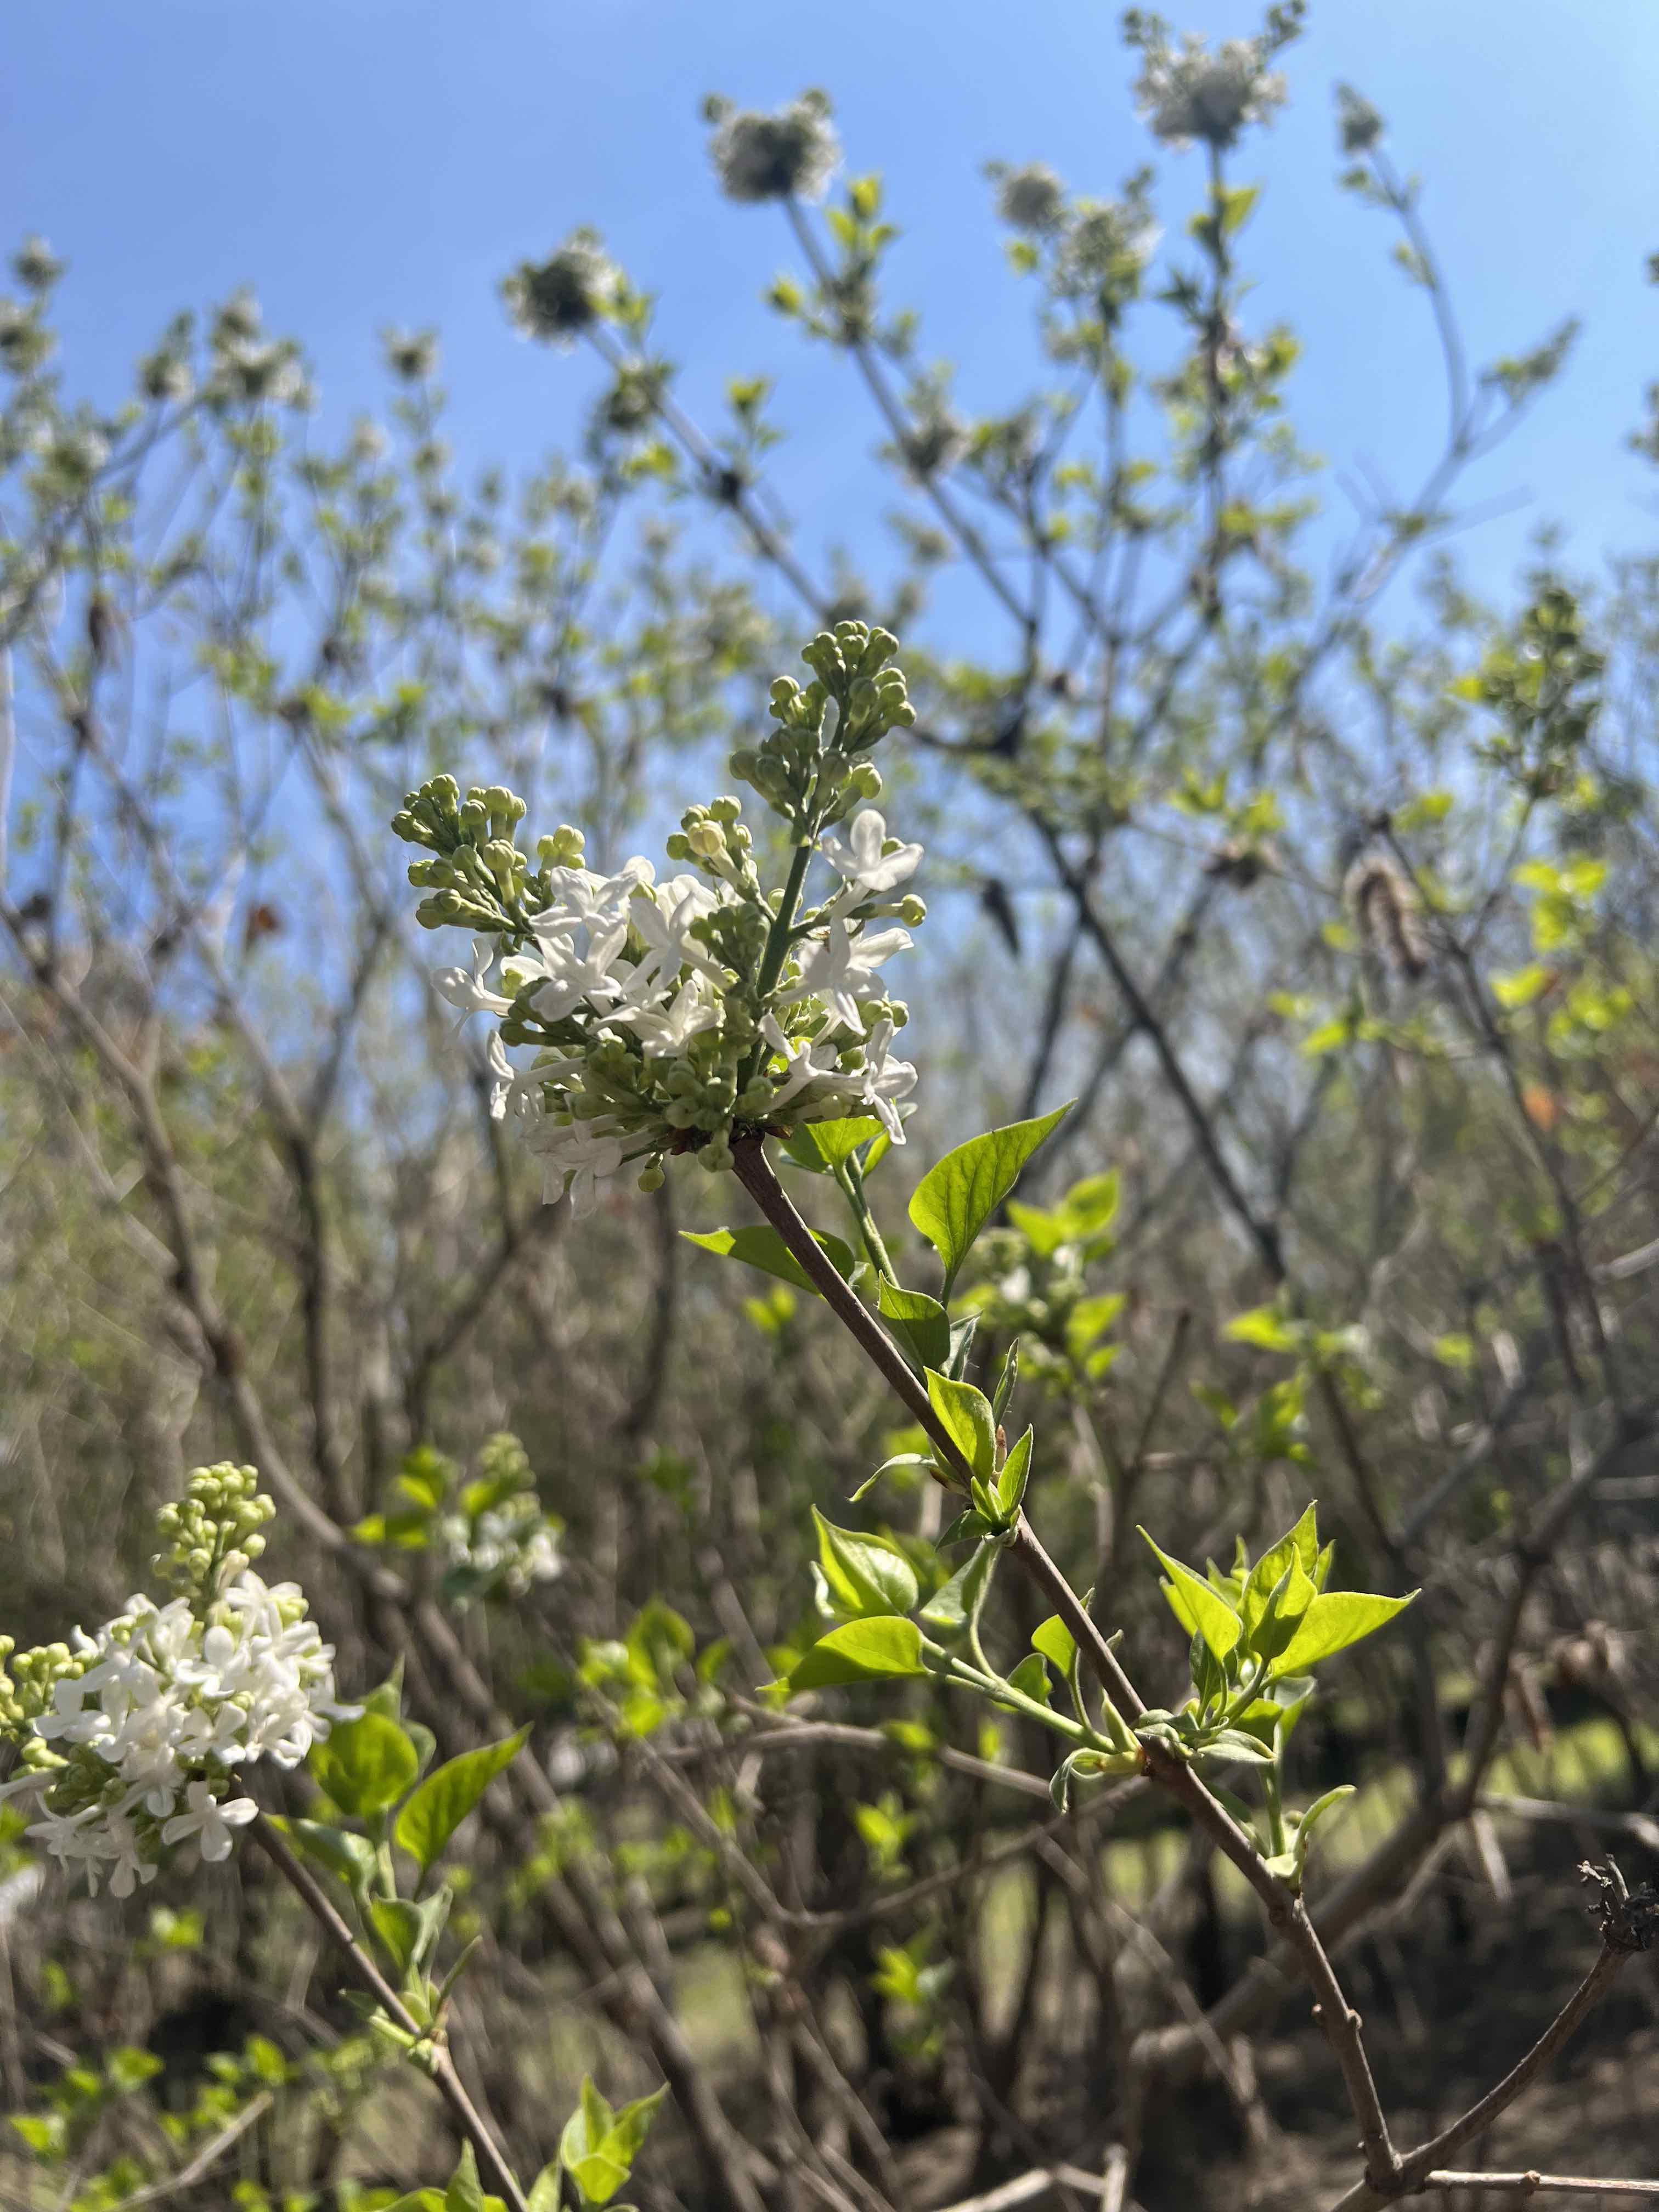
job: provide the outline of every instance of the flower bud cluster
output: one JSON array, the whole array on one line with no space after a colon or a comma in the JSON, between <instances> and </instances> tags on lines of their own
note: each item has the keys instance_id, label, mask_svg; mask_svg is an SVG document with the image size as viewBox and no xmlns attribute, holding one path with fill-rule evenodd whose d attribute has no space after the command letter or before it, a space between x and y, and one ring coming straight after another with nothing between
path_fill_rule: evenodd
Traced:
<instances>
[{"instance_id":1,"label":"flower bud cluster","mask_svg":"<svg viewBox=\"0 0 1659 2212\"><path fill-rule=\"evenodd\" d=\"M296 1584L266 1585L249 1567L273 1509L252 1468L219 1466L195 1472L184 1500L158 1516L159 1565L180 1594L160 1607L142 1593L92 1636L77 1628L69 1640L21 1653L0 1637L0 1733L19 1746L24 1771L0 1796L34 1795L40 1817L26 1831L64 1865L80 1868L94 1894L106 1874L118 1897L151 1880L171 1847L192 1839L208 1862L228 1856L234 1829L255 1817L254 1800L229 1795L232 1771L265 1758L292 1768L336 1721L354 1715L335 1700L331 1648L322 1642Z\"/></svg>"},{"instance_id":2,"label":"flower bud cluster","mask_svg":"<svg viewBox=\"0 0 1659 2212\"><path fill-rule=\"evenodd\" d=\"M453 779L440 776L412 794L392 826L428 854L410 869L425 925L459 924L475 933L473 966L443 971L437 985L455 1006L498 1018L491 1048L497 1115L513 1115L545 1163L545 1194L583 1207L628 1163L647 1189L661 1181L665 1157L691 1151L711 1170L731 1165L732 1136L744 1129L874 1113L902 1143L897 1103L914 1086L915 1069L891 1052L907 1010L889 997L877 970L911 942L906 930L872 923L923 919L922 902L900 891L921 860L921 847L889 838L884 817L863 804L882 789L868 752L885 734L914 720L889 634L848 622L814 639L803 653L815 680L805 688L784 678L772 688L773 730L732 763L788 823L794 862L783 887L764 885L739 799L730 794L687 810L666 853L687 871L659 881L649 860L635 857L610 878L585 867L580 834L565 826L538 844L535 870L514 841L523 804L499 787L462 795ZM817 906L803 903L815 858L841 879ZM530 1067L514 1068L506 1048L533 1048ZM847 840L825 833L852 817Z\"/></svg>"},{"instance_id":3,"label":"flower bud cluster","mask_svg":"<svg viewBox=\"0 0 1659 2212\"><path fill-rule=\"evenodd\" d=\"M417 908L417 919L428 928L454 923L478 932L509 933L525 913L529 861L514 843L514 832L526 813L525 802L501 787L471 790L464 802L454 778L440 775L422 787L392 819L394 834L431 850L433 860L410 864L410 882L432 893ZM580 866L581 834L562 828L546 845L545 862ZM532 896L548 889L544 879L529 890Z\"/></svg>"},{"instance_id":4,"label":"flower bud cluster","mask_svg":"<svg viewBox=\"0 0 1659 2212\"><path fill-rule=\"evenodd\" d=\"M898 644L889 631L845 622L814 638L801 652L816 680L804 689L789 677L780 677L771 687L769 707L777 726L754 749L739 749L732 757L732 773L754 787L772 809L799 829L815 806L820 828L843 818L859 802L873 802L883 790L879 773L865 755L895 727L908 728L915 721L902 672L889 665Z\"/></svg>"}]
</instances>

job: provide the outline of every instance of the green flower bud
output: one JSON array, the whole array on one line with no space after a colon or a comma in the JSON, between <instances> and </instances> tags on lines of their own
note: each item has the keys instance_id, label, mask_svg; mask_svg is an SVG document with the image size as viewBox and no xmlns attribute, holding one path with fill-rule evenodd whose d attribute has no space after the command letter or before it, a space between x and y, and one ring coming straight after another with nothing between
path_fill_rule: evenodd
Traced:
<instances>
[{"instance_id":1,"label":"green flower bud","mask_svg":"<svg viewBox=\"0 0 1659 2212\"><path fill-rule=\"evenodd\" d=\"M561 866L579 867L582 866L585 849L585 833L569 825L561 823L551 836L539 838L537 847L538 858L544 867Z\"/></svg>"}]
</instances>

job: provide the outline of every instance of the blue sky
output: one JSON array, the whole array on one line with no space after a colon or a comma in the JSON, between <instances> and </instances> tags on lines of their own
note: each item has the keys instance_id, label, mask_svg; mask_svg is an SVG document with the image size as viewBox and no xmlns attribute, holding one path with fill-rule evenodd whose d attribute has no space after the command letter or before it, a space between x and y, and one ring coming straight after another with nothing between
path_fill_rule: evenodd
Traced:
<instances>
[{"instance_id":1,"label":"blue sky","mask_svg":"<svg viewBox=\"0 0 1659 2212\"><path fill-rule=\"evenodd\" d=\"M710 414L727 374L772 374L790 444L779 471L805 548L855 537L884 502L866 461L875 433L842 363L811 354L758 301L763 284L791 256L775 212L723 204L708 175L698 101L708 88L769 106L815 82L831 92L853 170L882 169L904 238L891 264L892 293L923 311L926 351L955 357L969 406L1007 404L1035 373L1019 289L1006 270L979 170L987 157L1048 160L1077 191L1106 192L1154 149L1133 116L1114 9L1094 0L837 0L834 7L771 0L10 0L0 21L0 204L10 236L40 228L73 264L62 312L70 386L110 399L172 311L253 282L273 326L303 338L331 422L380 397L377 330L392 321L441 327L454 444L465 460L527 464L572 433L595 369L516 341L495 295L502 271L583 221L596 222L637 281L660 292L660 332L695 407ZM1426 178L1426 212L1478 359L1525 346L1567 312L1587 324L1571 375L1467 490L1510 509L1460 542L1474 574L1497 585L1544 519L1561 521L1582 563L1659 538L1655 480L1621 448L1659 362L1659 298L1643 274L1659 234L1650 149L1659 141L1659 12L1649 0L1315 0L1310 33L1287 57L1294 100L1273 132L1247 140L1237 173L1267 187L1247 245L1261 279L1253 313L1293 319L1307 341L1297 402L1306 441L1346 469L1363 460L1403 489L1432 458L1444 403L1425 310L1389 264L1387 225L1335 189L1330 87L1351 78L1389 116L1395 159ZM1199 159L1157 151L1171 229L1199 187ZM1253 29L1257 12L1230 0L1192 0L1187 25L1220 37Z\"/></svg>"}]
</instances>

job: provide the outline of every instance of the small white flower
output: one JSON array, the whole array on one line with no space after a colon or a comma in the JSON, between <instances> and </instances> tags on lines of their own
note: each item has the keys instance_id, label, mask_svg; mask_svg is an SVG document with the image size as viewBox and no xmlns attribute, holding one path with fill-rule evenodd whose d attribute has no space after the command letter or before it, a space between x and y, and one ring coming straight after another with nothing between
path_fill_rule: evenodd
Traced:
<instances>
[{"instance_id":1,"label":"small white flower","mask_svg":"<svg viewBox=\"0 0 1659 2212\"><path fill-rule=\"evenodd\" d=\"M890 1057L890 1047L896 1031L894 1023L884 1018L875 1024L866 1041L866 1061L863 1072L863 1100L881 1120L893 1145L902 1146L906 1140L902 1122L896 1109L896 1101L907 1096L915 1087L918 1074L914 1064Z\"/></svg>"},{"instance_id":2,"label":"small white flower","mask_svg":"<svg viewBox=\"0 0 1659 2212\"><path fill-rule=\"evenodd\" d=\"M799 983L786 995L793 1001L813 995L823 1000L832 1017L831 1024L861 1032L863 1023L860 1002L878 994L875 971L885 959L912 945L908 933L899 927L870 933L835 919L823 939L814 942L801 957Z\"/></svg>"},{"instance_id":3,"label":"small white flower","mask_svg":"<svg viewBox=\"0 0 1659 2212\"><path fill-rule=\"evenodd\" d=\"M883 852L888 836L884 816L872 808L861 811L851 823L848 840L826 839L821 848L824 857L862 897L892 890L913 874L925 855L921 843L900 844L890 854Z\"/></svg>"},{"instance_id":4,"label":"small white flower","mask_svg":"<svg viewBox=\"0 0 1659 2212\"><path fill-rule=\"evenodd\" d=\"M673 988L684 967L690 966L717 985L724 981L723 973L705 948L691 937L692 924L715 909L718 901L700 879L688 875L675 878L653 889L642 886L629 903L629 919L645 946L645 955L625 977L624 996L635 1003L654 989Z\"/></svg>"},{"instance_id":5,"label":"small white flower","mask_svg":"<svg viewBox=\"0 0 1659 2212\"><path fill-rule=\"evenodd\" d=\"M647 1056L680 1055L694 1036L720 1024L721 1012L704 976L696 974L690 977L666 1007L624 1005L615 1010L615 1020L629 1027L641 1038Z\"/></svg>"},{"instance_id":6,"label":"small white flower","mask_svg":"<svg viewBox=\"0 0 1659 2212\"><path fill-rule=\"evenodd\" d=\"M210 1783L192 1780L186 1788L186 1809L167 1821L161 1831L163 1843L169 1845L192 1837L198 1838L202 1860L217 1863L228 1856L232 1848L232 1829L252 1821L258 1810L252 1798L240 1797L221 1802L215 1798Z\"/></svg>"},{"instance_id":7,"label":"small white flower","mask_svg":"<svg viewBox=\"0 0 1659 2212\"><path fill-rule=\"evenodd\" d=\"M777 1111L804 1092L810 1085L839 1073L834 1059L823 1064L816 1063L811 1054L814 1040L805 1038L791 1042L775 1017L768 1014L762 1024L763 1033L768 1043L786 1060L787 1066L782 1080L774 1092L769 1110Z\"/></svg>"},{"instance_id":8,"label":"small white flower","mask_svg":"<svg viewBox=\"0 0 1659 2212\"><path fill-rule=\"evenodd\" d=\"M597 1009L606 1007L621 994L623 986L611 969L627 939L627 923L618 920L602 933L592 933L586 953L577 953L573 941L555 938L544 943L540 965L543 977L532 994L531 1002L537 1013L549 1022L564 1019L585 1001Z\"/></svg>"},{"instance_id":9,"label":"small white flower","mask_svg":"<svg viewBox=\"0 0 1659 2212\"><path fill-rule=\"evenodd\" d=\"M580 1216L590 1211L597 1202L599 1184L615 1175L622 1164L624 1149L623 1139L592 1122L573 1121L568 1124L549 1120L540 1123L530 1139L532 1148L544 1152L544 1202L553 1202L561 1195L568 1195L573 1214Z\"/></svg>"},{"instance_id":10,"label":"small white flower","mask_svg":"<svg viewBox=\"0 0 1659 2212\"><path fill-rule=\"evenodd\" d=\"M484 980L494 957L490 946L475 939L471 968L451 967L439 970L434 979L438 991L462 1012L463 1018L479 1011L501 1015L511 1011L511 1000L489 987Z\"/></svg>"}]
</instances>

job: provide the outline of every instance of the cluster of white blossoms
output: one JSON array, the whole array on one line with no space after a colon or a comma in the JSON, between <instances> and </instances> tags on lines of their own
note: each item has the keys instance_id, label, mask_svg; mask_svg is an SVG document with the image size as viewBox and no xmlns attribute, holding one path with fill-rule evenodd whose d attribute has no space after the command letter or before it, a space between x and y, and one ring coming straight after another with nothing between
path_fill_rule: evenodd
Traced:
<instances>
[{"instance_id":1,"label":"cluster of white blossoms","mask_svg":"<svg viewBox=\"0 0 1659 2212\"><path fill-rule=\"evenodd\" d=\"M439 1544L452 1574L465 1577L468 1584L502 1589L513 1596L521 1596L535 1585L556 1578L564 1571L555 1526L543 1515L534 1498L522 1494L471 1518L460 1514L442 1516L438 1528Z\"/></svg>"},{"instance_id":2,"label":"cluster of white blossoms","mask_svg":"<svg viewBox=\"0 0 1659 2212\"><path fill-rule=\"evenodd\" d=\"M748 204L783 198L813 202L822 199L841 161L841 150L826 94L814 88L774 113L739 110L717 94L704 101L704 118L715 127L710 155L721 187L730 198Z\"/></svg>"},{"instance_id":3,"label":"cluster of white blossoms","mask_svg":"<svg viewBox=\"0 0 1659 2212\"><path fill-rule=\"evenodd\" d=\"M558 1540L563 1525L544 1511L528 1457L516 1437L502 1432L488 1439L479 1453L479 1479L461 1486L435 1519L433 1540L445 1565L444 1592L459 1605L501 1594L520 1598L534 1586L556 1578L564 1570ZM448 1468L434 1455L434 1465L447 1476Z\"/></svg>"},{"instance_id":4,"label":"cluster of white blossoms","mask_svg":"<svg viewBox=\"0 0 1659 2212\"><path fill-rule=\"evenodd\" d=\"M536 874L512 840L524 805L499 788L461 794L452 779L438 778L411 796L393 827L434 855L411 866L410 879L428 891L420 919L477 930L471 967L443 970L437 985L456 1006L498 1018L489 1045L497 1116L512 1116L544 1160L546 1195L586 1207L602 1184L632 1163L646 1188L660 1181L665 1157L692 1151L710 1170L730 1166L734 1133L865 1115L878 1118L895 1143L904 1141L898 1105L915 1085L915 1069L893 1049L907 1010L890 997L880 971L926 911L905 890L923 848L890 837L883 815L859 800L879 795L881 780L865 753L887 730L912 718L888 634L847 623L805 648L818 680L804 690L786 678L772 687L773 731L757 750L735 753L732 764L790 824L793 862L784 886L763 889L738 798L688 810L667 852L695 870L661 879L642 857L607 875L584 866L580 834L567 828L539 842ZM813 862L825 878L817 903L805 901ZM511 1046L534 1047L531 1065L519 1068L507 1056Z\"/></svg>"},{"instance_id":5,"label":"cluster of white blossoms","mask_svg":"<svg viewBox=\"0 0 1659 2212\"><path fill-rule=\"evenodd\" d=\"M1254 40L1229 40L1212 51L1197 34L1188 33L1174 46L1157 18L1147 18L1136 38L1146 56L1135 91L1138 106L1156 137L1178 149L1197 139L1223 150L1233 145L1247 125L1266 120L1285 100L1285 77L1267 67L1268 57L1291 33L1296 16Z\"/></svg>"},{"instance_id":6,"label":"cluster of white blossoms","mask_svg":"<svg viewBox=\"0 0 1659 2212\"><path fill-rule=\"evenodd\" d=\"M20 1746L25 1771L0 1789L0 1796L36 1796L40 1816L27 1831L67 1869L80 1869L94 1894L105 1877L118 1897L151 1880L169 1849L191 1840L208 1862L228 1856L234 1829L255 1817L254 1800L231 1793L234 1771L264 1759L295 1767L335 1721L356 1716L335 1698L331 1648L322 1642L296 1584L266 1584L249 1564L264 1547L258 1529L273 1510L252 1468L222 1466L195 1472L182 1504L162 1510L160 1565L181 1593L162 1605L141 1594L94 1635L76 1629L70 1641L15 1655L9 1639L1 1639L0 1732Z\"/></svg>"}]
</instances>

